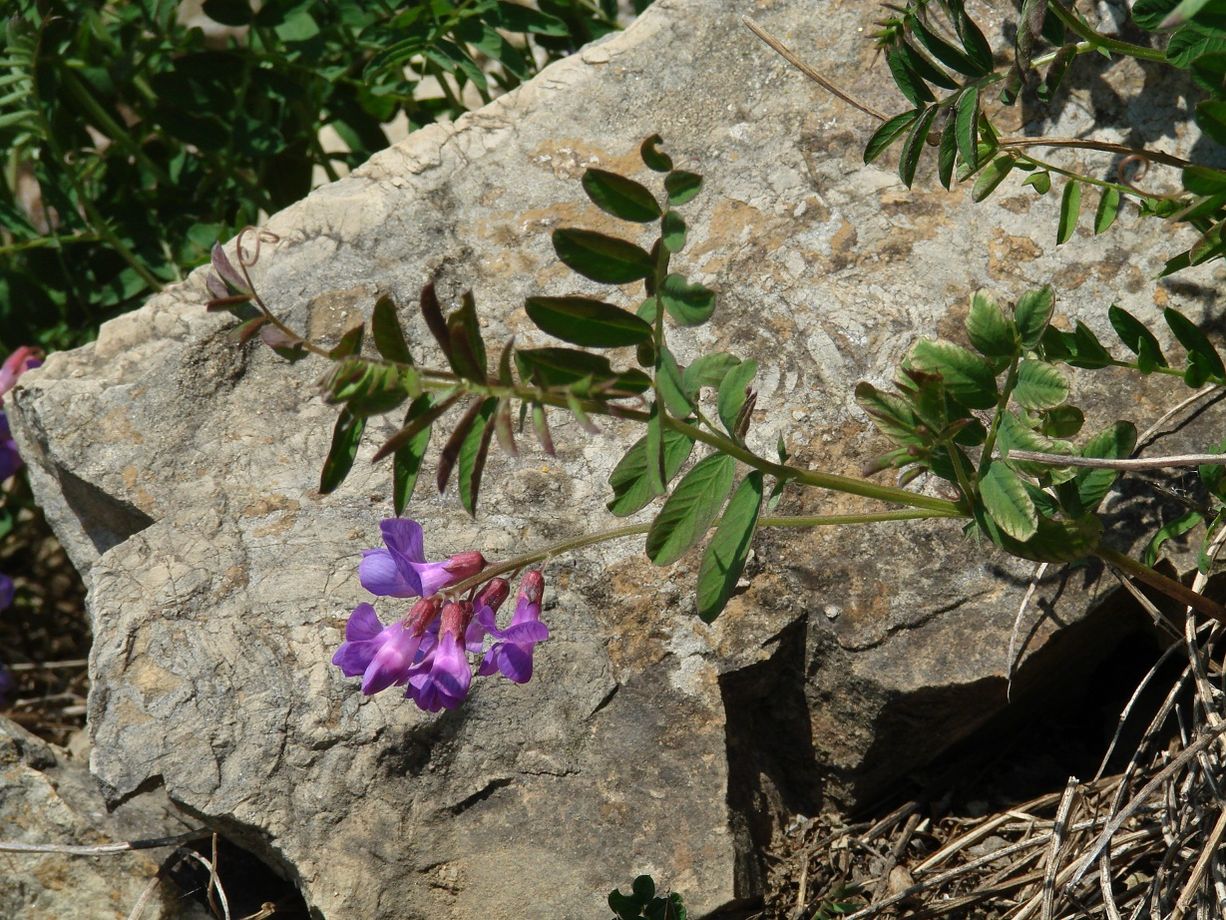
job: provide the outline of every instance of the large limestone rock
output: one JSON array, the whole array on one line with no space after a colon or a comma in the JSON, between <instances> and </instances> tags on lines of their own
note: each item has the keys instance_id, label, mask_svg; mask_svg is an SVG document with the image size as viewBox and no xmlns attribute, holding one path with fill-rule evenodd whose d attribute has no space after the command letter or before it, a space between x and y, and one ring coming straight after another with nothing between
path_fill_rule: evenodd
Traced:
<instances>
[{"instance_id":1,"label":"large limestone rock","mask_svg":"<svg viewBox=\"0 0 1226 920\"><path fill-rule=\"evenodd\" d=\"M0 719L0 835L5 843L37 848L60 846L101 847L121 842L169 837L192 830L165 800L151 794L110 813L83 763L74 761L66 752L44 742L7 719ZM172 853L173 846L91 856L39 850L0 852L5 878L0 887L0 916L36 920L124 920L141 904L145 920L204 918L210 914L189 901L168 881L158 882L159 864Z\"/></svg>"},{"instance_id":2,"label":"large limestone rock","mask_svg":"<svg viewBox=\"0 0 1226 920\"><path fill-rule=\"evenodd\" d=\"M874 795L1002 708L1010 631L1032 567L963 541L955 524L891 525L870 530L763 534L750 565L751 585L712 628L692 617L693 557L664 572L647 565L635 540L604 545L548 567L552 640L539 649L537 675L526 688L483 679L464 709L431 717L388 693L366 701L328 662L350 608L366 597L355 579L360 550L378 544L378 520L390 513L389 467L369 465L370 443L345 487L327 498L314 491L334 416L315 394L321 363L285 364L266 349L230 345L226 318L205 314L202 274L106 326L94 345L53 357L14 394L13 423L40 499L91 588L93 771L114 801L160 782L176 802L259 853L295 879L320 917L599 917L605 891L644 871L685 894L696 916L757 894L762 878L752 849L781 814ZM970 291L986 284L1008 298L1050 278L1061 292L1061 314L1099 325L1113 300L1150 321L1168 299L1197 315L1211 272L1185 273L1177 289L1148 283L1173 247L1166 235L1127 216L1119 230L1054 251L1056 204L1010 184L981 207L924 179L908 194L886 164L865 169L859 157L873 124L802 80L740 25L747 11L877 108L898 109L863 34L873 13L863 3L748 4L729 0L659 0L628 32L591 47L453 127L429 127L268 222L282 242L265 250L255 273L262 295L293 323L326 338L367 314L380 291L400 301L420 356L430 339L411 309L423 282L437 274L448 297L473 286L490 340L536 341L519 305L526 294L576 291L576 280L553 259L548 234L557 225L610 226L584 199L577 179L588 164L636 173L638 140L659 130L680 162L705 174L706 190L687 210L693 232L680 264L723 294L716 323L672 336L682 360L722 347L763 362L753 447L770 454L781 432L798 461L851 473L883 447L850 397L857 379L881 381L917 335L957 333ZM556 461L529 450L519 461L491 460L477 520L423 489L410 510L425 525L431 557L477 547L493 558L602 525L606 476L636 432L612 424L596 439L558 418ZM1103 588L1093 574L1048 581L1039 598L1053 615L1034 626L1016 694L1044 667L1078 665L1109 649L1112 625L1082 619ZM1091 400L1092 422L1157 416L1174 397L1157 386L1120 398L1117 376ZM848 510L861 502L811 495L790 498L785 510ZM1068 106L1059 133L1081 130L1082 109Z\"/></svg>"}]
</instances>

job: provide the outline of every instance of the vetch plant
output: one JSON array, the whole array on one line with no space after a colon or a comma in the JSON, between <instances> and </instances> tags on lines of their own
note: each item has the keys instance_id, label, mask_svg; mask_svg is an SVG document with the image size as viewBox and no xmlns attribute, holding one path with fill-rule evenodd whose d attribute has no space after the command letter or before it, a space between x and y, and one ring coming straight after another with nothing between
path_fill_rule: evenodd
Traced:
<instances>
[{"instance_id":1,"label":"vetch plant","mask_svg":"<svg viewBox=\"0 0 1226 920\"><path fill-rule=\"evenodd\" d=\"M429 285L421 292L420 313L448 364L436 368L419 365L401 329L396 305L386 296L376 303L370 320L327 347L289 328L257 295L247 270L268 237L240 235L236 261L214 247L210 309L231 309L242 321L233 334L241 342L257 337L293 361L312 353L333 363L322 384L325 398L340 408L319 491L335 490L351 469L369 417L405 408L402 426L376 451L375 460L391 459L394 511L401 514L414 491L433 429L451 417L434 481L442 492L454 476L463 508L475 515L486 459L495 439L512 456L529 419L543 451L554 452L549 414L567 412L589 433L600 415L637 422L644 430L610 475L610 514L626 517L663 498L652 520L576 537L493 564L474 551L427 563L418 524L397 518L382 524L386 548L367 551L359 568L362 585L379 596L424 598L400 623L384 628L368 604L355 610L336 663L369 693L395 684L425 709L452 708L464 698L472 681L468 655L483 655L478 673L528 679L533 645L549 635L538 619L542 578L535 570L524 575L515 614L506 628L494 620L503 577L597 542L639 536L652 563L666 567L705 541L697 582L697 613L710 622L724 609L744 568L753 536L761 527L810 527L930 518L957 518L966 530L1015 555L1046 563L1098 558L1210 617L1226 621L1223 607L1113 548L1097 510L1136 443L1136 428L1123 419L1077 443L1084 420L1063 367L1120 367L1181 378L1189 385L1226 384L1226 367L1208 339L1183 314L1168 309L1165 320L1188 354L1182 365L1167 359L1154 335L1130 314L1113 305L1109 319L1129 355L1117 358L1084 323L1067 332L1051 326L1056 296L1050 287L1030 291L1009 309L982 292L974 295L965 328L970 348L945 340L920 340L902 360L889 391L862 382L855 397L894 447L856 478L791 465L781 440L775 458L760 456L745 442L756 404L756 362L723 351L704 354L683 367L668 346L670 329L705 324L716 311L717 293L688 279L672 262L686 246L688 229L680 210L702 187L700 175L677 168L654 135L639 148L643 164L662 178L660 193L628 177L593 168L583 175L583 190L600 209L654 235L649 243L578 229L554 230L553 249L567 266L589 280L614 286L640 282L645 296L634 311L590 296L528 297L524 310L540 330L574 347L522 347L507 341L492 361L469 293L447 314ZM771 515L784 489L804 487L856 495L878 504L857 513L809 516ZM921 477L943 480L950 497L930 496L905 487ZM616 366L601 350L632 347L636 367ZM899 470L899 486L867 478L886 469ZM1211 478L1222 469L1201 456ZM699 443L705 453L689 463Z\"/></svg>"}]
</instances>

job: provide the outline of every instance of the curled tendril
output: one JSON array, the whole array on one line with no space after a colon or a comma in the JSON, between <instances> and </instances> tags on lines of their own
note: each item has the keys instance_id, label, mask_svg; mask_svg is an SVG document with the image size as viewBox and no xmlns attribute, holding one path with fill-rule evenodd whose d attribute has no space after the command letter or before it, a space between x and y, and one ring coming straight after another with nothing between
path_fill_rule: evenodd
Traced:
<instances>
[{"instance_id":1,"label":"curled tendril","mask_svg":"<svg viewBox=\"0 0 1226 920\"><path fill-rule=\"evenodd\" d=\"M241 229L237 236L235 244L235 251L239 269L247 283L248 289L254 292L255 288L247 269L256 264L260 256L262 244L274 245L280 241L280 236L268 230L249 225ZM251 248L249 253L245 248L249 243Z\"/></svg>"},{"instance_id":2,"label":"curled tendril","mask_svg":"<svg viewBox=\"0 0 1226 920\"><path fill-rule=\"evenodd\" d=\"M1117 181L1128 188L1139 193L1143 193L1136 183L1147 175L1152 164L1151 158L1142 153L1132 153L1122 158L1116 168ZM1132 172L1131 178L1128 176Z\"/></svg>"}]
</instances>

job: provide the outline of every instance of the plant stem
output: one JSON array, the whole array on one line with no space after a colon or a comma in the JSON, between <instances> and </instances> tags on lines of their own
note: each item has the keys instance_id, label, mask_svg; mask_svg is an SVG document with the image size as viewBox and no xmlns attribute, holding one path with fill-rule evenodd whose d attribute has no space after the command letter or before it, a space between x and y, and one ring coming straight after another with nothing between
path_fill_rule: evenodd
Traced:
<instances>
[{"instance_id":1,"label":"plant stem","mask_svg":"<svg viewBox=\"0 0 1226 920\"><path fill-rule=\"evenodd\" d=\"M1077 467L1126 471L1141 471L1204 465L1220 465L1226 462L1226 454L1196 454L1149 458L1121 459L1114 459L1087 457L1076 457L1025 450L1014 450L1009 453L1010 459L1042 463L1057 467Z\"/></svg>"},{"instance_id":2,"label":"plant stem","mask_svg":"<svg viewBox=\"0 0 1226 920\"><path fill-rule=\"evenodd\" d=\"M820 488L942 513L948 516L965 516L956 503L949 500L926 496L895 487L881 485L867 480L778 464L758 456L746 448L719 434L707 432L684 421L665 415L662 420L671 428L731 456L752 467L781 479L793 480Z\"/></svg>"},{"instance_id":3,"label":"plant stem","mask_svg":"<svg viewBox=\"0 0 1226 920\"><path fill-rule=\"evenodd\" d=\"M1001 148L1059 147L1094 150L1138 157L1146 160L1181 169L1193 165L1190 161L1161 151L1130 147L1126 145L1094 140L1074 138L1026 138L1005 138L998 141L997 146Z\"/></svg>"},{"instance_id":4,"label":"plant stem","mask_svg":"<svg viewBox=\"0 0 1226 920\"><path fill-rule=\"evenodd\" d=\"M562 540L533 551L488 566L479 573L448 588L449 593L461 594L495 577L513 574L532 564L545 562L564 553L602 543L648 533L652 523L643 523L624 526L592 534ZM961 516L938 511L907 510L903 511L869 512L834 515L796 516L765 516L758 519L757 527L811 528L823 526L839 526ZM710 527L719 526L717 520Z\"/></svg>"},{"instance_id":5,"label":"plant stem","mask_svg":"<svg viewBox=\"0 0 1226 920\"><path fill-rule=\"evenodd\" d=\"M1015 354L1009 367L1004 387L1002 389L992 421L983 446L978 474L981 478L986 471L987 467L991 460L1001 421L1006 410L1012 391L1016 385L1020 354Z\"/></svg>"},{"instance_id":6,"label":"plant stem","mask_svg":"<svg viewBox=\"0 0 1226 920\"><path fill-rule=\"evenodd\" d=\"M1092 29L1075 14L1064 6L1060 0L1048 0L1048 7L1070 31L1077 35L1096 48L1139 59L1157 62L1166 62L1166 56L1163 51L1110 38Z\"/></svg>"},{"instance_id":7,"label":"plant stem","mask_svg":"<svg viewBox=\"0 0 1226 920\"><path fill-rule=\"evenodd\" d=\"M1133 559L1109 547L1099 545L1094 551L1094 555L1171 598L1193 609L1222 623L1226 623L1226 608L1191 590L1179 582L1169 578Z\"/></svg>"},{"instance_id":8,"label":"plant stem","mask_svg":"<svg viewBox=\"0 0 1226 920\"><path fill-rule=\"evenodd\" d=\"M778 39L766 31L751 18L744 16L741 21L760 39L804 75L815 82L828 92L860 111L882 122L887 121L887 116L873 109L842 90L800 59L800 58Z\"/></svg>"}]
</instances>

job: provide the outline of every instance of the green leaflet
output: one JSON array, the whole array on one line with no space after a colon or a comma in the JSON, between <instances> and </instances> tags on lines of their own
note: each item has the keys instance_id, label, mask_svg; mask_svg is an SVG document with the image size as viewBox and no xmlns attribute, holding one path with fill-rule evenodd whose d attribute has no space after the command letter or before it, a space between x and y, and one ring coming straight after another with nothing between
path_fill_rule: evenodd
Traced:
<instances>
[{"instance_id":1,"label":"green leaflet","mask_svg":"<svg viewBox=\"0 0 1226 920\"><path fill-rule=\"evenodd\" d=\"M728 371L719 387L717 407L718 414L726 429L733 437L737 437L736 430L736 421L748 397L748 388L756 373L758 366L756 361L747 360Z\"/></svg>"},{"instance_id":2,"label":"green leaflet","mask_svg":"<svg viewBox=\"0 0 1226 920\"><path fill-rule=\"evenodd\" d=\"M644 507L660 492L653 490L647 468L647 437L643 436L631 447L615 467L608 481L615 497L607 504L608 510L618 517L630 515ZM670 428L663 431L663 477L670 482L689 457L695 442L685 435Z\"/></svg>"},{"instance_id":3,"label":"green leaflet","mask_svg":"<svg viewBox=\"0 0 1226 920\"><path fill-rule=\"evenodd\" d=\"M909 358L910 364L919 370L938 375L942 378L947 392L969 408L978 409L992 409L996 404L998 397L995 375L991 367L985 361L968 350L951 342L924 339L914 345Z\"/></svg>"},{"instance_id":4,"label":"green leaflet","mask_svg":"<svg viewBox=\"0 0 1226 920\"><path fill-rule=\"evenodd\" d=\"M475 422L465 436L459 452L457 477L459 496L462 505L469 514L474 516L484 466L494 429L491 420L497 406L497 399L487 399L482 403Z\"/></svg>"},{"instance_id":5,"label":"green leaflet","mask_svg":"<svg viewBox=\"0 0 1226 920\"><path fill-rule=\"evenodd\" d=\"M979 484L980 494L987 512L1001 529L1009 536L1023 542L1037 533L1038 515L1034 504L1027 493L1020 478L1003 462L997 461L989 464Z\"/></svg>"},{"instance_id":6,"label":"green leaflet","mask_svg":"<svg viewBox=\"0 0 1226 920\"><path fill-rule=\"evenodd\" d=\"M350 471L355 460L358 446L366 424L365 418L353 415L346 409L342 409L338 415L334 430L330 448L322 470L319 488L320 494L329 494L341 484Z\"/></svg>"},{"instance_id":7,"label":"green leaflet","mask_svg":"<svg viewBox=\"0 0 1226 920\"><path fill-rule=\"evenodd\" d=\"M1081 183L1071 178L1065 186L1062 196L1057 232L1057 245L1063 244L1071 238L1075 230L1080 213L1081 199Z\"/></svg>"},{"instance_id":8,"label":"green leaflet","mask_svg":"<svg viewBox=\"0 0 1226 920\"><path fill-rule=\"evenodd\" d=\"M376 348L381 356L389 361L412 365L413 361L398 318L394 301L385 294L377 300L373 310L371 324L373 338Z\"/></svg>"},{"instance_id":9,"label":"green leaflet","mask_svg":"<svg viewBox=\"0 0 1226 920\"><path fill-rule=\"evenodd\" d=\"M393 453L393 503L394 513L398 516L402 514L414 491L423 458L431 436L432 428L428 425L420 429ZM411 403L404 420L404 425L408 426L413 420L427 412L432 406L433 400L431 394L422 394Z\"/></svg>"},{"instance_id":10,"label":"green leaflet","mask_svg":"<svg viewBox=\"0 0 1226 920\"><path fill-rule=\"evenodd\" d=\"M590 168L585 171L581 183L590 200L607 213L624 220L640 223L652 222L660 217L662 212L652 193L644 186L630 179L601 169Z\"/></svg>"},{"instance_id":11,"label":"green leaflet","mask_svg":"<svg viewBox=\"0 0 1226 920\"><path fill-rule=\"evenodd\" d=\"M591 231L567 228L553 231L552 238L555 251L561 261L582 276L601 283L622 284L647 278L655 270L655 262L648 253L633 243Z\"/></svg>"},{"instance_id":12,"label":"green leaflet","mask_svg":"<svg viewBox=\"0 0 1226 920\"><path fill-rule=\"evenodd\" d=\"M697 607L700 618L709 623L713 621L724 608L743 570L755 530L763 494L763 474L756 470L749 473L736 490L728 504L702 559L697 582Z\"/></svg>"},{"instance_id":13,"label":"green leaflet","mask_svg":"<svg viewBox=\"0 0 1226 920\"><path fill-rule=\"evenodd\" d=\"M1021 362L1018 369L1017 382L1012 395L1019 405L1029 409L1049 409L1064 403L1069 394L1069 382L1055 366L1039 360L1028 359Z\"/></svg>"},{"instance_id":14,"label":"green leaflet","mask_svg":"<svg viewBox=\"0 0 1226 920\"><path fill-rule=\"evenodd\" d=\"M965 325L971 344L982 354L989 357L1004 358L1012 358L1016 353L1019 343L1019 332L1013 320L1009 318L991 296L983 291L977 291L972 297L971 307Z\"/></svg>"},{"instance_id":15,"label":"green leaflet","mask_svg":"<svg viewBox=\"0 0 1226 920\"><path fill-rule=\"evenodd\" d=\"M883 154L895 141L902 137L911 125L920 115L920 108L893 117L884 122L873 134L866 145L863 156L863 160L866 165L870 164Z\"/></svg>"},{"instance_id":16,"label":"green leaflet","mask_svg":"<svg viewBox=\"0 0 1226 920\"><path fill-rule=\"evenodd\" d=\"M1148 374L1158 367L1168 366L1159 342L1149 329L1131 314L1116 305L1112 305L1109 309L1108 313L1111 324L1125 346L1137 356L1140 372Z\"/></svg>"},{"instance_id":17,"label":"green leaflet","mask_svg":"<svg viewBox=\"0 0 1226 920\"><path fill-rule=\"evenodd\" d=\"M1055 303L1054 290L1049 284L1042 288L1029 291L1022 295L1015 308L1015 318L1024 348L1036 348L1050 321Z\"/></svg>"},{"instance_id":18,"label":"green leaflet","mask_svg":"<svg viewBox=\"0 0 1226 920\"><path fill-rule=\"evenodd\" d=\"M646 553L654 564L664 566L676 561L703 536L718 514L732 485L736 463L732 457L724 454L712 454L700 461L680 481L653 522L647 536Z\"/></svg>"},{"instance_id":19,"label":"green leaflet","mask_svg":"<svg viewBox=\"0 0 1226 920\"><path fill-rule=\"evenodd\" d=\"M591 298L572 296L568 297L530 297L525 300L525 310L536 326L546 333L576 345L601 348L633 345L650 340L653 331L651 326L633 314L612 304Z\"/></svg>"}]
</instances>

